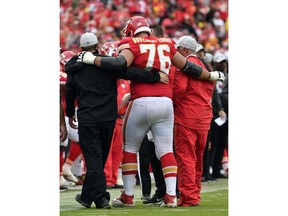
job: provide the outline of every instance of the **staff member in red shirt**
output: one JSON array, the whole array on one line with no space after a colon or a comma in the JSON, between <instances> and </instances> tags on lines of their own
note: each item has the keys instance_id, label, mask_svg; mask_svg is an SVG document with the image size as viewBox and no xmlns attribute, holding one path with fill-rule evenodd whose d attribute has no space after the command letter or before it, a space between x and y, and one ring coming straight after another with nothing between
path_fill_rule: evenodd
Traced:
<instances>
[{"instance_id":1,"label":"staff member in red shirt","mask_svg":"<svg viewBox=\"0 0 288 216\"><path fill-rule=\"evenodd\" d=\"M215 82L208 81L197 79L193 79L179 70L175 71L173 86L174 118L174 141L177 165L178 167L178 187L180 191L180 198L178 201L178 206L198 206L200 202L201 180L203 165L203 154L212 116L212 110L211 101ZM196 51L197 43L195 39L190 36L182 36L176 43L178 52L188 60L200 66L205 70L205 67L201 60L197 58Z\"/></svg>"}]
</instances>

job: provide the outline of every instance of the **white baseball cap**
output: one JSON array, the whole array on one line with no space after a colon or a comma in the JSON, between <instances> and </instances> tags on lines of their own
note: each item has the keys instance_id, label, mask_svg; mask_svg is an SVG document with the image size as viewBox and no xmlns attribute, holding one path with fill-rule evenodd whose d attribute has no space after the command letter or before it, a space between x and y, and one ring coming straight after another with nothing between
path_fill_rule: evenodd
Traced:
<instances>
[{"instance_id":1,"label":"white baseball cap","mask_svg":"<svg viewBox=\"0 0 288 216\"><path fill-rule=\"evenodd\" d=\"M176 45L177 47L181 47L180 46L191 50L196 51L197 43L197 42L193 37L189 36L183 36L181 37L177 40Z\"/></svg>"},{"instance_id":2,"label":"white baseball cap","mask_svg":"<svg viewBox=\"0 0 288 216\"><path fill-rule=\"evenodd\" d=\"M213 58L213 62L219 63L225 60L227 60L227 58L224 54L220 53L216 53Z\"/></svg>"},{"instance_id":3,"label":"white baseball cap","mask_svg":"<svg viewBox=\"0 0 288 216\"><path fill-rule=\"evenodd\" d=\"M98 44L98 40L95 34L88 32L87 32L83 34L80 39L80 47L88 47L93 45Z\"/></svg>"},{"instance_id":4,"label":"white baseball cap","mask_svg":"<svg viewBox=\"0 0 288 216\"><path fill-rule=\"evenodd\" d=\"M202 45L198 43L197 45L196 52L199 52L201 50L205 50L203 46Z\"/></svg>"},{"instance_id":5,"label":"white baseball cap","mask_svg":"<svg viewBox=\"0 0 288 216\"><path fill-rule=\"evenodd\" d=\"M207 63L211 63L213 59L213 55L210 53L205 53L205 60Z\"/></svg>"}]
</instances>

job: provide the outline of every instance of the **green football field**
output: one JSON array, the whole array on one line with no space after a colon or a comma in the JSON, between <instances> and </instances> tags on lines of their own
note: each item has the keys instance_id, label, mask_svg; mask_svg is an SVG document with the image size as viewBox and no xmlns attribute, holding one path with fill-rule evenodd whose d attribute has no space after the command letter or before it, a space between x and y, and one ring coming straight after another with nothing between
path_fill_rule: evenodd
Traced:
<instances>
[{"instance_id":1,"label":"green football field","mask_svg":"<svg viewBox=\"0 0 288 216\"><path fill-rule=\"evenodd\" d=\"M149 215L162 216L178 215L185 216L228 216L228 179L219 179L215 182L204 183L202 184L201 201L200 206L194 207L162 208L156 205L143 205L141 198L141 189L139 185L134 186L135 192L134 198L136 203L135 207L118 208L114 208L102 210L100 209L96 209L95 204L92 204L91 208L87 209L75 201L75 195L81 192L81 186L69 187L68 191L60 193L60 215L63 216L106 216L111 215L115 216L119 215L144 216L151 216ZM110 189L111 200L120 197L120 189ZM153 183L152 193L155 191L155 187Z\"/></svg>"}]
</instances>

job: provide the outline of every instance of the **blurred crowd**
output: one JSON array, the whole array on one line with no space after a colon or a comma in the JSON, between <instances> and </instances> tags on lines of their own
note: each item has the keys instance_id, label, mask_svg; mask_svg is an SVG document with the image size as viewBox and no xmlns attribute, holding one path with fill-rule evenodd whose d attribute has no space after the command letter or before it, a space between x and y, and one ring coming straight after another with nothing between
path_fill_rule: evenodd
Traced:
<instances>
[{"instance_id":1,"label":"blurred crowd","mask_svg":"<svg viewBox=\"0 0 288 216\"><path fill-rule=\"evenodd\" d=\"M176 40L184 35L190 35L196 39L199 43L203 45L206 52L213 54L218 51L224 54L228 57L228 0L60 0L60 47L64 50L71 50L77 53L78 51L80 36L85 32L91 32L95 33L99 41L100 46L106 42L118 40L122 38L122 29L127 20L132 16L139 15L145 17L151 25L160 24L164 31L164 37L169 37Z\"/></svg>"}]
</instances>

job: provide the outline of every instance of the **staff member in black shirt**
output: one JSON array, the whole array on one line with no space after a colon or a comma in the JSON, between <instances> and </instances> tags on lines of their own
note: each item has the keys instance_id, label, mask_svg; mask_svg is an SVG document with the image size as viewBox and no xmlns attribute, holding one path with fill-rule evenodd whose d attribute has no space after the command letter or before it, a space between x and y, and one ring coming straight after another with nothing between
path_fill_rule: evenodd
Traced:
<instances>
[{"instance_id":1,"label":"staff member in black shirt","mask_svg":"<svg viewBox=\"0 0 288 216\"><path fill-rule=\"evenodd\" d=\"M72 123L75 118L75 101L77 98L78 106L77 114L78 122L79 142L86 164L87 170L81 194L76 195L75 200L88 209L94 201L96 208L103 208L108 209L112 207L109 205L110 195L106 187L106 180L104 172L104 168L110 147L117 114L117 78L128 79L146 82L156 82L160 81L166 83L168 82L168 78L165 74L154 71L148 71L138 68L131 68L120 72L106 71L94 65L85 64L77 61L78 56L74 56L65 64L65 69L68 75L65 94L66 102L66 114L69 118L69 123L73 128L77 127ZM84 33L80 39L80 46L83 51L90 51L95 55L99 55L98 49L98 40L94 33Z\"/></svg>"}]
</instances>

